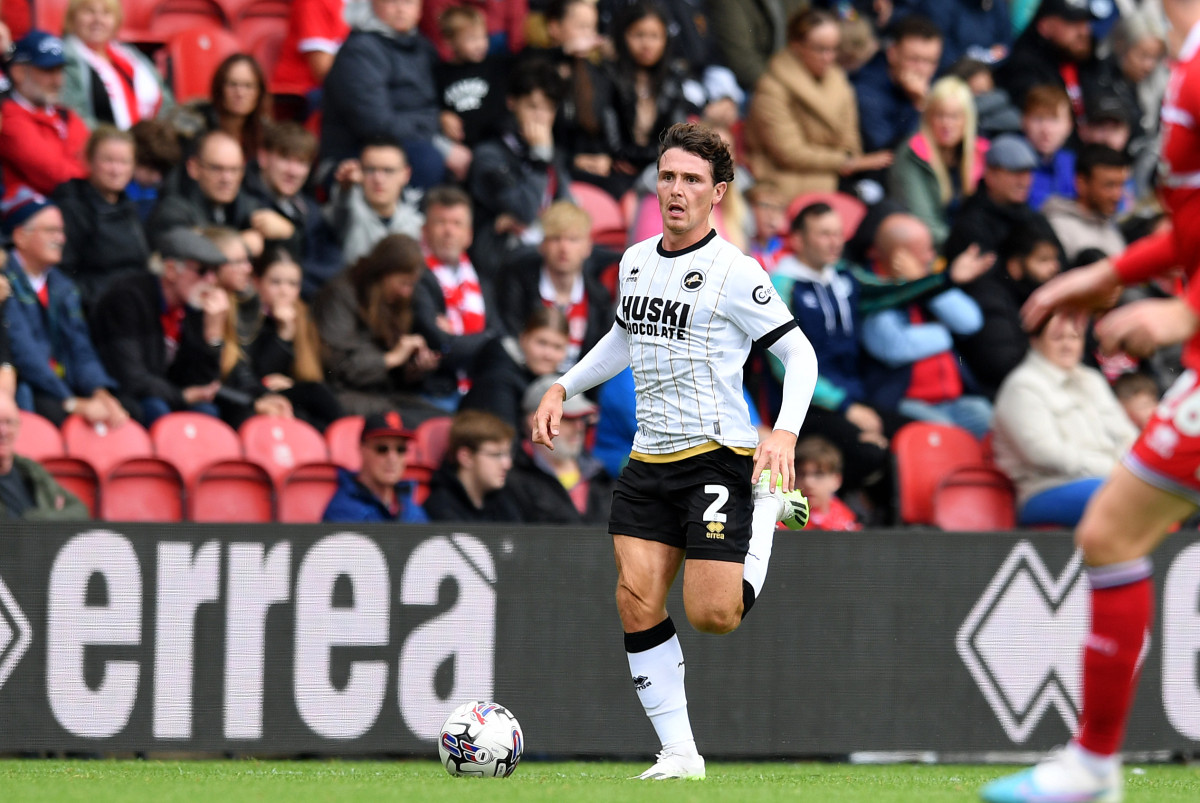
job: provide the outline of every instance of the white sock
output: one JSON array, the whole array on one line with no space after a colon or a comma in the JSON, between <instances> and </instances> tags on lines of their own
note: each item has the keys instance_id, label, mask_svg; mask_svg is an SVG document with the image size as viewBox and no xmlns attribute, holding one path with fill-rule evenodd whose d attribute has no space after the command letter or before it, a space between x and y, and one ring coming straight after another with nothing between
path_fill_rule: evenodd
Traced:
<instances>
[{"instance_id":1,"label":"white sock","mask_svg":"<svg viewBox=\"0 0 1200 803\"><path fill-rule=\"evenodd\" d=\"M1082 764L1098 778L1104 778L1112 769L1120 764L1120 755L1102 755L1088 750L1072 740L1070 746Z\"/></svg>"},{"instance_id":2,"label":"white sock","mask_svg":"<svg viewBox=\"0 0 1200 803\"><path fill-rule=\"evenodd\" d=\"M767 572L773 546L773 540L779 518L780 503L773 495L755 499L753 508L752 527L749 549L744 565L743 578L753 589L756 598L760 594Z\"/></svg>"},{"instance_id":3,"label":"white sock","mask_svg":"<svg viewBox=\"0 0 1200 803\"><path fill-rule=\"evenodd\" d=\"M683 652L670 617L649 630L625 635L627 657L639 698L664 748L670 747L680 752L696 752L688 713L684 682L685 670Z\"/></svg>"}]
</instances>

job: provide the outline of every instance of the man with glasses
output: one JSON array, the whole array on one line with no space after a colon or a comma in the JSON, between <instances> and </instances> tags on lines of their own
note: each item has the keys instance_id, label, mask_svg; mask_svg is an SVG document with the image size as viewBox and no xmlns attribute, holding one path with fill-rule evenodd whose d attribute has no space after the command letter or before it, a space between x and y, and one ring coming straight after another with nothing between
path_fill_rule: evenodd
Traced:
<instances>
[{"instance_id":1,"label":"man with glasses","mask_svg":"<svg viewBox=\"0 0 1200 803\"><path fill-rule=\"evenodd\" d=\"M57 481L35 461L15 454L15 446L21 423L19 411L12 398L0 394L0 522L19 519L34 520L78 520L90 518L86 506L76 497L61 487Z\"/></svg>"},{"instance_id":2,"label":"man with glasses","mask_svg":"<svg viewBox=\"0 0 1200 803\"><path fill-rule=\"evenodd\" d=\"M220 387L220 359L229 307L228 294L216 287L215 270L228 260L218 247L193 229L178 228L161 235L157 254L151 258L150 272L130 275L112 285L99 299L91 315L92 338L105 365L125 393L137 399L142 411L140 422L147 425L169 412L188 409L218 416L213 400Z\"/></svg>"},{"instance_id":3,"label":"man with glasses","mask_svg":"<svg viewBox=\"0 0 1200 803\"><path fill-rule=\"evenodd\" d=\"M295 232L294 224L278 212L264 207L243 189L245 162L241 146L235 138L220 130L201 135L196 152L186 163L186 177L179 177L177 186L166 188L146 224L152 238L179 227L200 228L211 226L230 227L239 232L253 258L261 254L267 241L288 240Z\"/></svg>"},{"instance_id":4,"label":"man with glasses","mask_svg":"<svg viewBox=\"0 0 1200 803\"><path fill-rule=\"evenodd\" d=\"M13 295L5 307L4 322L12 344L12 360L18 374L17 401L22 409L36 412L60 426L70 413L77 413L90 422L118 426L130 418L124 405L114 396L118 383L106 372L96 352L81 308L79 292L72 281L56 267L60 263L66 238L61 210L40 195L24 187L3 205L5 231L12 236L13 246L8 255L6 276Z\"/></svg>"},{"instance_id":5,"label":"man with glasses","mask_svg":"<svg viewBox=\"0 0 1200 803\"><path fill-rule=\"evenodd\" d=\"M361 151L359 158L344 161L337 167L331 198L325 212L330 227L340 235L344 265L351 265L389 234L405 234L420 242L424 218L416 207L403 199L404 190L408 185L412 172L405 150L398 140L385 137L377 137L368 142Z\"/></svg>"},{"instance_id":6,"label":"man with glasses","mask_svg":"<svg viewBox=\"0 0 1200 803\"><path fill-rule=\"evenodd\" d=\"M413 434L405 428L398 412L383 413L366 416L360 440L361 468L357 474L344 468L338 471L338 488L322 515L325 522L394 522L414 524L429 522L426 513L415 500L413 484L401 480L405 470L408 446Z\"/></svg>"},{"instance_id":7,"label":"man with glasses","mask_svg":"<svg viewBox=\"0 0 1200 803\"><path fill-rule=\"evenodd\" d=\"M87 177L88 171L83 152L90 132L78 115L60 104L65 62L62 39L45 32L33 30L15 44L10 63L14 91L0 106L0 118L4 119L0 132L0 168L10 191L25 186L47 196L60 184L70 179Z\"/></svg>"},{"instance_id":8,"label":"man with glasses","mask_svg":"<svg viewBox=\"0 0 1200 803\"><path fill-rule=\"evenodd\" d=\"M514 428L500 418L482 410L464 410L456 415L450 428L447 464L432 478L430 495L423 505L432 521L477 522L520 522L523 518L519 507L511 494L506 491L507 477L513 465Z\"/></svg>"}]
</instances>

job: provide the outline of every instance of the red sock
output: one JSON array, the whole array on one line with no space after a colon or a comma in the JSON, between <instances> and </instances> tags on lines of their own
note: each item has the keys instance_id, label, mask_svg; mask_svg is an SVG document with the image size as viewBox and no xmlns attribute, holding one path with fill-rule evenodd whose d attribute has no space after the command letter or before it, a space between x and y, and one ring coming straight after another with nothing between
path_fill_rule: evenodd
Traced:
<instances>
[{"instance_id":1,"label":"red sock","mask_svg":"<svg viewBox=\"0 0 1200 803\"><path fill-rule=\"evenodd\" d=\"M1087 751L1106 756L1117 753L1121 745L1138 678L1138 663L1153 613L1153 586L1149 577L1145 576L1133 582L1106 588L1093 587L1091 594L1091 632L1085 645L1083 661L1083 709L1081 713L1078 743Z\"/></svg>"}]
</instances>

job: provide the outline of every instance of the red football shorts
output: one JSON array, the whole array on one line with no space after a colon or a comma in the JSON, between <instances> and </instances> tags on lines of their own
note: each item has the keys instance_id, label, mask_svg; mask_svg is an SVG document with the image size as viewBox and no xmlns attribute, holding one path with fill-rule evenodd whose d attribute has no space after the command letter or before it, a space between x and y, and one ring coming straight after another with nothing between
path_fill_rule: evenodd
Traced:
<instances>
[{"instance_id":1,"label":"red football shorts","mask_svg":"<svg viewBox=\"0 0 1200 803\"><path fill-rule=\"evenodd\" d=\"M1189 369L1182 374L1164 396L1147 426L1124 459L1124 465L1137 476L1157 488L1180 496L1200 505L1200 375Z\"/></svg>"}]
</instances>

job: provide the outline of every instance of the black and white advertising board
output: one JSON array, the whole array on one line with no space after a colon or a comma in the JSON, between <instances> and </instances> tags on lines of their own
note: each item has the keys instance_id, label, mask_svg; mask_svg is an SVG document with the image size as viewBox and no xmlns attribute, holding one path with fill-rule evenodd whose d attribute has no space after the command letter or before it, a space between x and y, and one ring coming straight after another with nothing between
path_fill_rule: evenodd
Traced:
<instances>
[{"instance_id":1,"label":"black and white advertising board","mask_svg":"<svg viewBox=\"0 0 1200 803\"><path fill-rule=\"evenodd\" d=\"M446 712L467 699L492 698L514 711L524 727L529 754L557 756L647 756L658 747L630 680L613 600L614 573L609 538L600 530L490 528L460 532L436 527L95 525L4 525L0 544L0 752L191 752L278 755L434 755L437 732ZM688 697L699 745L711 757L788 757L875 751L967 752L1044 750L1063 742L1076 722L1080 680L1076 657L1088 623L1086 581L1067 534L962 534L902 531L853 534L780 534L764 594L740 630L726 637L691 632L676 595L671 604L688 662ZM1195 753L1200 746L1200 540L1194 532L1174 536L1157 555L1158 617L1126 743L1129 750Z\"/></svg>"}]
</instances>

